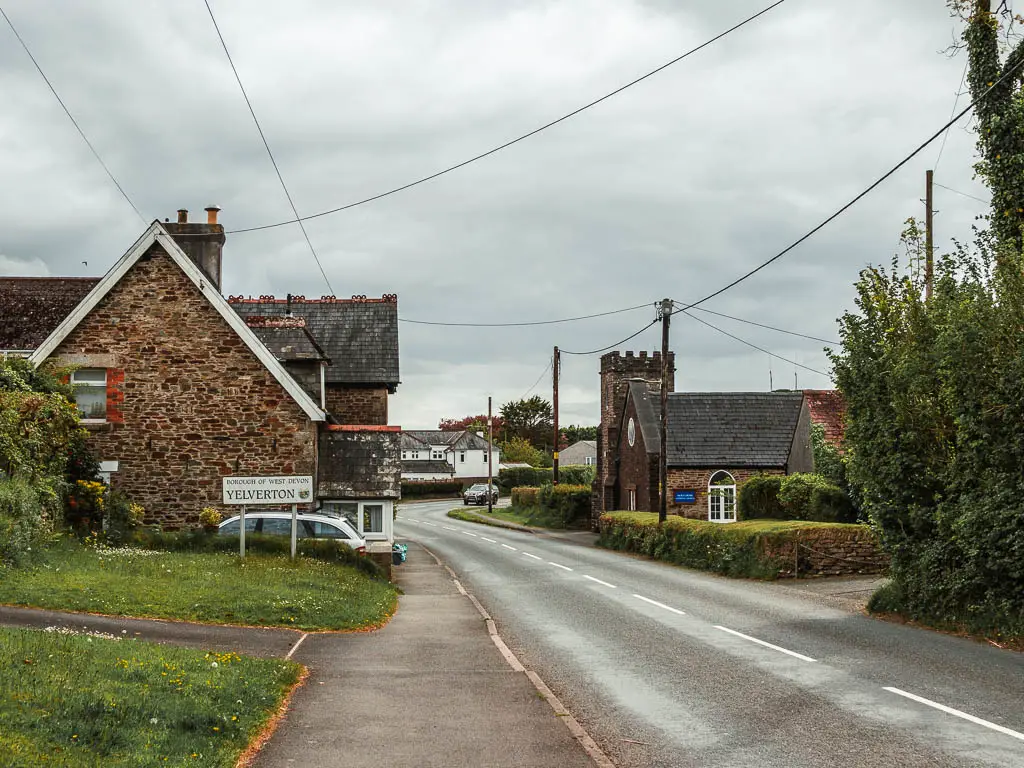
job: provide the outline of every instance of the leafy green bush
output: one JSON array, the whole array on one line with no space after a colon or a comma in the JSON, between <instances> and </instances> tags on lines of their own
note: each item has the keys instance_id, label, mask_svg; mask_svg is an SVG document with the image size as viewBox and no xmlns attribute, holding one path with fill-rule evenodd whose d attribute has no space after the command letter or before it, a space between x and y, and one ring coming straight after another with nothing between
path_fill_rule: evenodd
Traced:
<instances>
[{"instance_id":1,"label":"leafy green bush","mask_svg":"<svg viewBox=\"0 0 1024 768\"><path fill-rule=\"evenodd\" d=\"M533 487L516 487L511 490L511 503L513 507L534 507L538 503L537 499L539 488Z\"/></svg>"},{"instance_id":2,"label":"leafy green bush","mask_svg":"<svg viewBox=\"0 0 1024 768\"><path fill-rule=\"evenodd\" d=\"M592 465L567 465L559 467L559 482L569 485L591 485L596 477L596 466Z\"/></svg>"},{"instance_id":3,"label":"leafy green bush","mask_svg":"<svg viewBox=\"0 0 1024 768\"><path fill-rule=\"evenodd\" d=\"M142 548L165 551L206 553L217 552L238 552L239 542L237 537L211 533L201 530L185 530L170 532L163 532L144 529L138 529L132 533L128 541ZM332 539L316 539L305 538L297 540L297 555L350 566L374 578L383 578L383 571L370 558L359 554L343 543ZM290 553L290 537L277 536L246 533L246 551L269 554L286 555Z\"/></svg>"},{"instance_id":4,"label":"leafy green bush","mask_svg":"<svg viewBox=\"0 0 1024 768\"><path fill-rule=\"evenodd\" d=\"M533 487L539 487L545 484L550 484L552 480L552 471L546 468L524 467L512 467L514 468L503 469L499 472L496 482L502 492L509 493L512 488L528 486Z\"/></svg>"},{"instance_id":5,"label":"leafy green bush","mask_svg":"<svg viewBox=\"0 0 1024 768\"><path fill-rule=\"evenodd\" d=\"M425 481L401 481L401 494L403 499L418 498L429 496L460 496L465 486L461 480L451 480Z\"/></svg>"},{"instance_id":6,"label":"leafy green bush","mask_svg":"<svg viewBox=\"0 0 1024 768\"><path fill-rule=\"evenodd\" d=\"M810 507L811 495L815 490L829 485L825 479L819 475L811 473L796 473L783 477L778 497L779 502L784 510L788 519L807 519L807 514Z\"/></svg>"},{"instance_id":7,"label":"leafy green bush","mask_svg":"<svg viewBox=\"0 0 1024 768\"><path fill-rule=\"evenodd\" d=\"M0 561L19 566L32 559L33 553L37 553L52 530L53 521L59 506L59 496L49 484L41 480L33 484L23 478L0 480Z\"/></svg>"},{"instance_id":8,"label":"leafy green bush","mask_svg":"<svg viewBox=\"0 0 1024 768\"><path fill-rule=\"evenodd\" d=\"M558 486L546 485L541 487L537 493L538 512L535 516L537 523L549 527L567 528L577 526L585 522L589 523L591 506L591 487L583 485L569 485L559 484Z\"/></svg>"},{"instance_id":9,"label":"leafy green bush","mask_svg":"<svg viewBox=\"0 0 1024 768\"><path fill-rule=\"evenodd\" d=\"M813 487L804 519L819 522L846 523L856 523L858 518L858 511L844 490L834 485L828 484Z\"/></svg>"},{"instance_id":10,"label":"leafy green bush","mask_svg":"<svg viewBox=\"0 0 1024 768\"><path fill-rule=\"evenodd\" d=\"M752 477L742 484L739 490L737 506L738 520L767 519L787 519L787 514L779 501L779 494L784 476L760 474Z\"/></svg>"}]
</instances>

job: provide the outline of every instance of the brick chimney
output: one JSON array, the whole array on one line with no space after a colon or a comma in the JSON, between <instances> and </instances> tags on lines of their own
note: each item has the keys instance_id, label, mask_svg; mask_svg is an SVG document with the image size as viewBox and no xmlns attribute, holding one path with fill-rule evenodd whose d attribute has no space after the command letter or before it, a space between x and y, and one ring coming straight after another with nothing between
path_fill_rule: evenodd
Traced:
<instances>
[{"instance_id":1,"label":"brick chimney","mask_svg":"<svg viewBox=\"0 0 1024 768\"><path fill-rule=\"evenodd\" d=\"M163 226L179 246L202 271L216 288L220 291L222 282L222 252L225 241L224 227L217 222L220 208L216 206L210 206L205 209L207 213L207 223L189 223L187 209L178 209L176 223L165 222Z\"/></svg>"},{"instance_id":2,"label":"brick chimney","mask_svg":"<svg viewBox=\"0 0 1024 768\"><path fill-rule=\"evenodd\" d=\"M615 350L602 356L600 362L600 373L601 389L600 394L601 420L599 431L596 485L595 514L609 510L614 503L609 494L613 495L615 455L618 444L619 418L623 409L630 381L641 380L647 382L650 391L660 391L662 355L657 350L650 355L645 350L637 354L628 350L624 355ZM670 351L668 360L669 372L669 392L674 391L675 379L674 352Z\"/></svg>"}]
</instances>

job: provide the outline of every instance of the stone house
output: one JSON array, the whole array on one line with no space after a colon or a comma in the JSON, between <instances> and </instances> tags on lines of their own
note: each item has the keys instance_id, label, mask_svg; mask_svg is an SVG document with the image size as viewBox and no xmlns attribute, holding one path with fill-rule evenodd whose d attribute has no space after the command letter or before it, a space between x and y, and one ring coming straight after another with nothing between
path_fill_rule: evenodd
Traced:
<instances>
[{"instance_id":1,"label":"stone house","mask_svg":"<svg viewBox=\"0 0 1024 768\"><path fill-rule=\"evenodd\" d=\"M810 434L811 417L807 400L801 392L727 393L670 393L668 397L667 481L669 513L718 522L735 521L737 489L754 473L783 474L814 471ZM660 505L660 355L614 353L602 357L602 419L600 443L609 447L600 453L595 498L596 514L617 509L657 511ZM674 379L674 370L670 376L670 389Z\"/></svg>"},{"instance_id":2,"label":"stone house","mask_svg":"<svg viewBox=\"0 0 1024 768\"><path fill-rule=\"evenodd\" d=\"M241 300L231 303L220 294L224 229L217 221L217 208L209 208L207 224L188 223L186 211L179 211L177 223L154 222L102 278L0 278L0 348L28 354L37 366L48 359L76 366L71 378L89 443L113 485L147 508L146 521L171 528L193 525L202 506L221 507L221 478L227 475L313 475L318 493L308 508L356 502L357 528L370 539L391 540L392 507L399 494L399 427L388 428L386 398L398 385L397 297L347 302L328 297L314 302L263 297L258 305ZM296 309L294 313L272 311L279 304ZM258 314L236 311L237 306L258 310Z\"/></svg>"}]
</instances>

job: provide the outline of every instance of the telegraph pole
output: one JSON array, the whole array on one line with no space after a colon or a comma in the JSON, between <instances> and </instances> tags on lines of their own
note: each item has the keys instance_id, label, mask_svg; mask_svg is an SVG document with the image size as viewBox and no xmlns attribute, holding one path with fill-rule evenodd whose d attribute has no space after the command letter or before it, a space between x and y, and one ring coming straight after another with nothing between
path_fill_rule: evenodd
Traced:
<instances>
[{"instance_id":1,"label":"telegraph pole","mask_svg":"<svg viewBox=\"0 0 1024 768\"><path fill-rule=\"evenodd\" d=\"M928 301L932 296L933 278L933 170L926 170L926 197L925 201L926 209L925 223L926 227L926 241L925 245L926 255L925 280L925 297Z\"/></svg>"},{"instance_id":2,"label":"telegraph pole","mask_svg":"<svg viewBox=\"0 0 1024 768\"><path fill-rule=\"evenodd\" d=\"M661 407L661 424L660 447L659 476L660 492L659 511L659 524L667 521L667 439L668 415L669 361L669 333L673 302L667 298L662 301L660 311L662 326L662 341L661 360L662 364L660 401Z\"/></svg>"},{"instance_id":3,"label":"telegraph pole","mask_svg":"<svg viewBox=\"0 0 1024 768\"><path fill-rule=\"evenodd\" d=\"M553 428L554 436L553 459L553 470L552 477L553 485L558 485L559 481L559 402L558 398L559 390L560 357L559 348L555 345L553 355Z\"/></svg>"},{"instance_id":4,"label":"telegraph pole","mask_svg":"<svg viewBox=\"0 0 1024 768\"><path fill-rule=\"evenodd\" d=\"M488 487L487 491L488 507L488 513L493 513L493 498L492 494L493 480L492 451L493 440L492 411L492 397L488 395L488 417L487 421L488 427L488 448L487 452L488 474Z\"/></svg>"}]
</instances>

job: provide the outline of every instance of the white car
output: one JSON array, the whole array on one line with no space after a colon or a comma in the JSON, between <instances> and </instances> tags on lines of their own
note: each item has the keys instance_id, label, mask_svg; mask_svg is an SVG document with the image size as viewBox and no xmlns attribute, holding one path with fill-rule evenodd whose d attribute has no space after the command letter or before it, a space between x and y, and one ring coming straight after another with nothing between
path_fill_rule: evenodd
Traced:
<instances>
[{"instance_id":1,"label":"white car","mask_svg":"<svg viewBox=\"0 0 1024 768\"><path fill-rule=\"evenodd\" d=\"M352 527L346 519L314 513L298 513L297 518L297 538L338 539L361 554L365 552L365 541ZM256 533L267 535L291 536L292 517L290 512L282 511L246 512L245 519L246 533ZM233 516L220 523L218 533L222 535L239 536L239 516Z\"/></svg>"}]
</instances>

